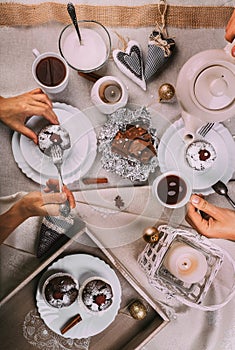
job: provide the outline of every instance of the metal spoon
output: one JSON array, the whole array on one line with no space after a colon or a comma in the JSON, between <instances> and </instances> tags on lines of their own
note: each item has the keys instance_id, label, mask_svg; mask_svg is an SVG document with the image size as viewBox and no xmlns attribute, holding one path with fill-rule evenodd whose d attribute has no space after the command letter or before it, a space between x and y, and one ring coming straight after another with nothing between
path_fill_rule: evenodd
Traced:
<instances>
[{"instance_id":1,"label":"metal spoon","mask_svg":"<svg viewBox=\"0 0 235 350\"><path fill-rule=\"evenodd\" d=\"M76 13L74 5L71 2L67 4L67 10L69 14L75 28L79 39L80 44L82 44L82 40L80 31L78 25Z\"/></svg>"},{"instance_id":2,"label":"metal spoon","mask_svg":"<svg viewBox=\"0 0 235 350\"><path fill-rule=\"evenodd\" d=\"M225 196L232 206L234 209L235 207L235 203L230 197L228 194L228 189L226 185L221 181L219 181L212 186L212 187L216 193L219 193L217 194Z\"/></svg>"}]
</instances>

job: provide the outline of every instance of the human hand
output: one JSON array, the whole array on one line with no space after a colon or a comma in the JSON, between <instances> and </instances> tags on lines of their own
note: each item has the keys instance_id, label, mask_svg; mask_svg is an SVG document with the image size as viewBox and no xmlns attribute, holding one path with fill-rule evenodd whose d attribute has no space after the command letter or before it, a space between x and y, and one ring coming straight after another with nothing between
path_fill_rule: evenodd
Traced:
<instances>
[{"instance_id":1,"label":"human hand","mask_svg":"<svg viewBox=\"0 0 235 350\"><path fill-rule=\"evenodd\" d=\"M21 215L26 218L33 216L46 216L44 215L56 216L60 215L60 204L61 204L68 200L71 208L75 208L75 200L73 194L64 184L63 188L63 192L61 193L58 192L59 186L58 180L52 179L47 180L47 185L44 191L46 193L38 192L40 191L30 193L25 196L19 201L18 206L21 211Z\"/></svg>"},{"instance_id":2,"label":"human hand","mask_svg":"<svg viewBox=\"0 0 235 350\"><path fill-rule=\"evenodd\" d=\"M0 244L9 236L11 232L23 222L30 217L35 216L45 216L47 215L56 216L60 215L60 204L61 204L68 200L71 208L75 208L75 200L70 190L65 186L63 186L63 193L51 193L52 190L57 190L58 186L58 180L54 180L50 179L47 183L47 187L45 189L46 192L44 193L38 191L29 193L23 197L12 206L9 210L4 213L0 215Z\"/></svg>"},{"instance_id":3,"label":"human hand","mask_svg":"<svg viewBox=\"0 0 235 350\"><path fill-rule=\"evenodd\" d=\"M225 35L225 39L230 42L232 42L235 37L235 10L234 10L232 15L226 27L225 32L226 32Z\"/></svg>"},{"instance_id":4,"label":"human hand","mask_svg":"<svg viewBox=\"0 0 235 350\"><path fill-rule=\"evenodd\" d=\"M193 194L191 197L190 202L187 209L186 220L197 232L210 238L221 238L226 239L235 240L235 211L233 210L218 207L208 202L203 198L198 195ZM204 219L198 211L198 209L209 215L209 219Z\"/></svg>"},{"instance_id":5,"label":"human hand","mask_svg":"<svg viewBox=\"0 0 235 350\"><path fill-rule=\"evenodd\" d=\"M25 126L25 123L28 117L35 115L43 116L46 119L53 124L59 124L57 117L54 112L52 108L52 103L47 95L39 88L37 88L29 92L13 97L5 98L0 96L0 120L9 127L14 130L30 138L37 144L37 136L32 130Z\"/></svg>"}]
</instances>

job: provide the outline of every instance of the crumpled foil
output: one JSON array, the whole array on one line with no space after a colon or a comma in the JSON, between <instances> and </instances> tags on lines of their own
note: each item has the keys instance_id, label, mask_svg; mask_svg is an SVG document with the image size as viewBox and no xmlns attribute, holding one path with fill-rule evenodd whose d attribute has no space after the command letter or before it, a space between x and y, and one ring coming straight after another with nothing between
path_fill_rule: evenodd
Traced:
<instances>
[{"instance_id":1,"label":"crumpled foil","mask_svg":"<svg viewBox=\"0 0 235 350\"><path fill-rule=\"evenodd\" d=\"M133 110L126 108L121 108L109 116L109 120L105 123L100 132L98 138L98 150L102 153L101 162L103 168L108 171L114 172L124 178L128 178L132 181L146 181L148 178L150 173L155 171L155 170L158 165L158 160L157 155L153 157L148 164L144 164L139 160L131 156L125 157L111 151L112 142L118 131L125 131L128 124L137 125L145 125L145 128L152 137L154 147L157 150L159 142L156 129L152 128L150 113L144 105L143 107Z\"/></svg>"}]
</instances>

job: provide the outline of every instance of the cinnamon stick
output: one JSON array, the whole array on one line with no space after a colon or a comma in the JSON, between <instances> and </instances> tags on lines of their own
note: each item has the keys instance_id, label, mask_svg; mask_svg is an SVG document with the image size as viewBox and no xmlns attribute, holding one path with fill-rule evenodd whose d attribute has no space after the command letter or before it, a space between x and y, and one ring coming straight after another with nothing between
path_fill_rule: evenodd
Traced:
<instances>
[{"instance_id":1,"label":"cinnamon stick","mask_svg":"<svg viewBox=\"0 0 235 350\"><path fill-rule=\"evenodd\" d=\"M79 75L85 78L90 81L95 82L99 79L103 77L102 76L98 74L93 72L89 73L78 72L78 76Z\"/></svg>"},{"instance_id":2,"label":"cinnamon stick","mask_svg":"<svg viewBox=\"0 0 235 350\"><path fill-rule=\"evenodd\" d=\"M61 330L61 334L63 335L64 334L73 327L81 321L82 321L82 318L80 314L77 314L76 316L69 320Z\"/></svg>"},{"instance_id":3,"label":"cinnamon stick","mask_svg":"<svg viewBox=\"0 0 235 350\"><path fill-rule=\"evenodd\" d=\"M83 180L82 180L84 184L101 184L108 183L108 179L104 177L105 178L83 178Z\"/></svg>"}]
</instances>

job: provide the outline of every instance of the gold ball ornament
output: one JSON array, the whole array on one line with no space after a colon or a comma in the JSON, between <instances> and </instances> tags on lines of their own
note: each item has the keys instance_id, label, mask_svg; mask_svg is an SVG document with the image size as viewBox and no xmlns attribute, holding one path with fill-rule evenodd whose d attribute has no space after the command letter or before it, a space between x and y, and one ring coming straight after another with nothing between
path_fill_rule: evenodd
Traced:
<instances>
[{"instance_id":1,"label":"gold ball ornament","mask_svg":"<svg viewBox=\"0 0 235 350\"><path fill-rule=\"evenodd\" d=\"M154 226L150 227L147 227L143 232L143 239L148 243L154 243L158 241L159 239L159 232L156 227L152 227Z\"/></svg>"},{"instance_id":2,"label":"gold ball ornament","mask_svg":"<svg viewBox=\"0 0 235 350\"><path fill-rule=\"evenodd\" d=\"M174 96L175 94L175 90L174 86L168 83L165 83L161 85L158 90L159 98L159 102L163 101L163 100L167 101L171 100Z\"/></svg>"},{"instance_id":3,"label":"gold ball ornament","mask_svg":"<svg viewBox=\"0 0 235 350\"><path fill-rule=\"evenodd\" d=\"M147 309L143 303L141 301L137 300L136 300L129 306L129 310L130 314L134 319L139 320L143 320L147 315Z\"/></svg>"}]
</instances>

